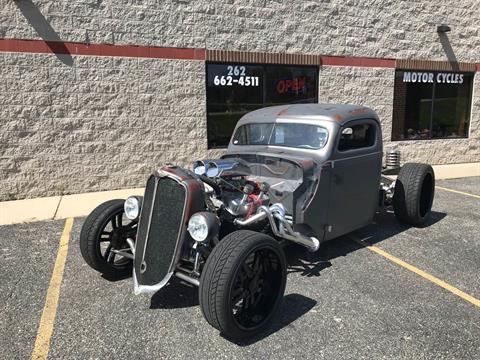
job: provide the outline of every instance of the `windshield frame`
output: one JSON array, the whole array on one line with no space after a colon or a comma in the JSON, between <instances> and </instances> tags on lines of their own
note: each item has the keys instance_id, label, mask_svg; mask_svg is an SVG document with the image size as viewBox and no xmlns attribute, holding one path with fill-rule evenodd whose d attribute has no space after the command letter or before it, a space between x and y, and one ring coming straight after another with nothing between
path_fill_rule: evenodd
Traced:
<instances>
[{"instance_id":1,"label":"windshield frame","mask_svg":"<svg viewBox=\"0 0 480 360\"><path fill-rule=\"evenodd\" d=\"M330 138L330 131L327 127L317 124L307 123L303 123L290 121L286 122L282 121L283 122L264 122L246 123L241 125L237 127L232 135L231 144L235 146L264 146L279 147L296 149L307 150L319 150L324 149L327 145ZM286 145L271 143L272 139L276 126L285 124L290 125L295 125L308 126L320 128L325 131L326 135L325 141L323 145L319 147L300 146L290 145ZM235 143L234 140L237 133L241 129L247 126L251 126L254 125L271 125L271 130L266 143L249 143L245 144L239 143Z\"/></svg>"}]
</instances>

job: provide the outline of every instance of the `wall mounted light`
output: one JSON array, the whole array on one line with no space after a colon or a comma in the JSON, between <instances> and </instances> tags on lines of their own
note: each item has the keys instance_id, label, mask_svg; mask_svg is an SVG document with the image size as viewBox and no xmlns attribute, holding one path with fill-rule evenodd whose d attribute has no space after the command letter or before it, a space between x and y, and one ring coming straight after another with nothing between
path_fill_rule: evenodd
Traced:
<instances>
[{"instance_id":1,"label":"wall mounted light","mask_svg":"<svg viewBox=\"0 0 480 360\"><path fill-rule=\"evenodd\" d=\"M443 24L442 25L438 25L437 28L437 32L440 33L445 33L451 31L451 30L450 26Z\"/></svg>"}]
</instances>

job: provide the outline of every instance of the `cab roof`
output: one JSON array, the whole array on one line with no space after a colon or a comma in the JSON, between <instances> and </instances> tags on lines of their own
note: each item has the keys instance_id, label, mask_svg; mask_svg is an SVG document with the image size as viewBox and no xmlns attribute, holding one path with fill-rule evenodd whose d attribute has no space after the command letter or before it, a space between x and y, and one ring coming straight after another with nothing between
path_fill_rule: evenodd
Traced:
<instances>
[{"instance_id":1,"label":"cab roof","mask_svg":"<svg viewBox=\"0 0 480 360\"><path fill-rule=\"evenodd\" d=\"M341 125L350 120L368 118L378 120L377 114L370 108L363 106L348 104L294 104L290 105L284 105L268 107L256 110L248 113L240 119L238 125L249 123L267 123L274 122L279 119L298 120L324 120L335 122Z\"/></svg>"}]
</instances>

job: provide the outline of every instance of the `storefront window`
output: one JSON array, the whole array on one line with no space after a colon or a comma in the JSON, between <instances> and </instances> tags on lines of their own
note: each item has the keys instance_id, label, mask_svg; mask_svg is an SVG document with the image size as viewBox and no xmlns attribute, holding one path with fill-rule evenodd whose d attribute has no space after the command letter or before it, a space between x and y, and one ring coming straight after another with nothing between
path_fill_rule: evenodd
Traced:
<instances>
[{"instance_id":1,"label":"storefront window","mask_svg":"<svg viewBox=\"0 0 480 360\"><path fill-rule=\"evenodd\" d=\"M395 80L394 105L392 131L392 140L411 140L445 138L461 138L468 137L468 128L470 116L473 77L473 73L463 73L407 71L396 71Z\"/></svg>"},{"instance_id":2,"label":"storefront window","mask_svg":"<svg viewBox=\"0 0 480 360\"><path fill-rule=\"evenodd\" d=\"M226 147L238 120L246 113L256 109L268 106L297 103L318 103L318 66L266 65L236 64L225 63L211 63L207 66L207 121L208 143L209 148Z\"/></svg>"}]
</instances>

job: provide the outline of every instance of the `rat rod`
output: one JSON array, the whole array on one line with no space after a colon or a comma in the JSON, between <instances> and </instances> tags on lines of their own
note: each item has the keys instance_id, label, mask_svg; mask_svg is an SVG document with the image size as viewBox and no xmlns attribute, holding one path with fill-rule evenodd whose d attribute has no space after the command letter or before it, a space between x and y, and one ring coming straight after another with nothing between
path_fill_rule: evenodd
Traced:
<instances>
[{"instance_id":1,"label":"rat rod","mask_svg":"<svg viewBox=\"0 0 480 360\"><path fill-rule=\"evenodd\" d=\"M370 224L378 209L392 206L398 220L416 227L424 224L430 213L434 196L434 172L429 164L408 163L397 169L398 176L395 182L382 174L382 133L377 115L369 108L349 105L299 104L264 108L247 114L238 122L226 153L222 158L195 161L192 170L172 165L163 166L148 178L144 195L108 201L98 206L85 220L80 237L81 253L91 267L109 277L121 277L133 274L135 293L154 293L166 285L173 276L199 287L199 299L201 310L207 322L231 339L247 338L265 330L278 310L286 286L286 260L282 244L293 242L315 252L323 243Z\"/></svg>"}]
</instances>

